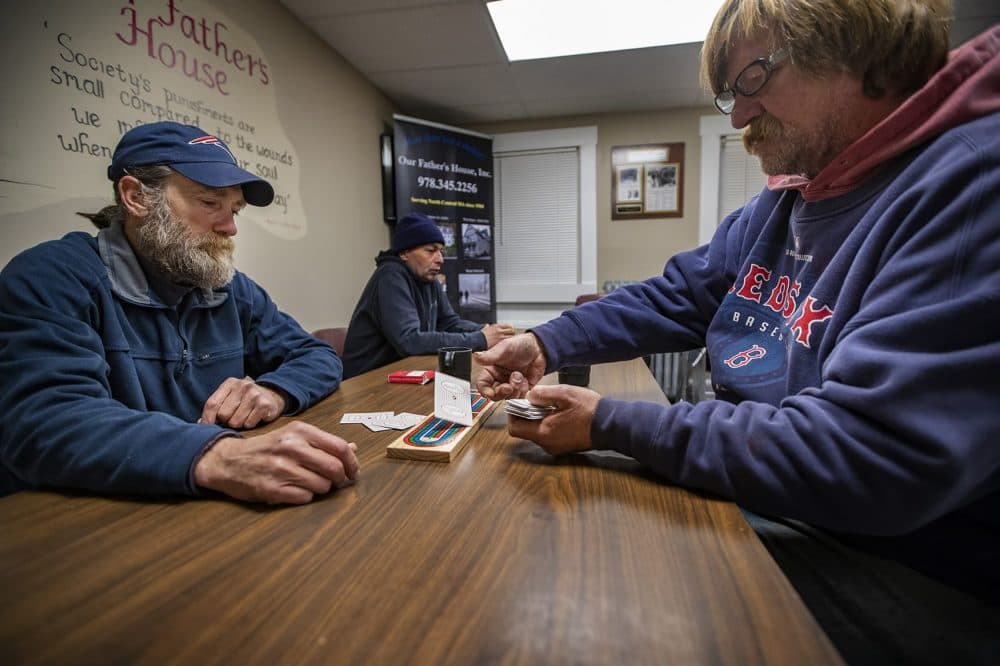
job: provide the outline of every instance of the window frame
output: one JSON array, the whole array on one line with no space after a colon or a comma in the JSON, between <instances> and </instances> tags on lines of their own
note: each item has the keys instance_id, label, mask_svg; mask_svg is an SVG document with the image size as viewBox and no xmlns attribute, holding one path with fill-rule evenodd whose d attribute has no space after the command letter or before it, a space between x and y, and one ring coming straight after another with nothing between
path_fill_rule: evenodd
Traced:
<instances>
[{"instance_id":1,"label":"window frame","mask_svg":"<svg viewBox=\"0 0 1000 666\"><path fill-rule=\"evenodd\" d=\"M572 305L579 294L597 292L597 142L598 134L596 125L548 130L497 134L493 136L494 157L507 153L575 148L579 156L579 269L578 283L571 285L504 285L500 276L496 275L496 295L499 321L508 321L516 325L530 326L558 315L561 311ZM501 224L498 210L495 228Z\"/></svg>"}]
</instances>

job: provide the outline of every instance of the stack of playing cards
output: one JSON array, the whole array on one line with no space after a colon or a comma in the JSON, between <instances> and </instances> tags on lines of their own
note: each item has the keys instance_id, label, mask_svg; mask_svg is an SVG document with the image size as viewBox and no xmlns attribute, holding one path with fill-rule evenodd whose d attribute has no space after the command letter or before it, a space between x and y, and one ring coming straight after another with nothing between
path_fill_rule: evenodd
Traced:
<instances>
[{"instance_id":1,"label":"stack of playing cards","mask_svg":"<svg viewBox=\"0 0 1000 666\"><path fill-rule=\"evenodd\" d=\"M518 399L512 398L506 400L505 409L506 413L518 417L531 420L540 420L557 409L553 406L540 406L532 404L526 399Z\"/></svg>"}]
</instances>

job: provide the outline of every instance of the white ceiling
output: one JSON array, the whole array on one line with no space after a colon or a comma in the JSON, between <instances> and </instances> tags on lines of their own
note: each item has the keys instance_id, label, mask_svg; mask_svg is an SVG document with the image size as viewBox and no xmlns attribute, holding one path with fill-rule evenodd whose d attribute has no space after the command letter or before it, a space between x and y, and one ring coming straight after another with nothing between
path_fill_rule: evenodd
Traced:
<instances>
[{"instance_id":1,"label":"white ceiling","mask_svg":"<svg viewBox=\"0 0 1000 666\"><path fill-rule=\"evenodd\" d=\"M699 87L698 66L701 43L508 63L483 0L280 0L294 15L331 46L395 103L400 113L454 124L663 109L673 107L711 106L711 98ZM952 42L956 44L1000 21L1000 3L995 0L956 0Z\"/></svg>"}]
</instances>

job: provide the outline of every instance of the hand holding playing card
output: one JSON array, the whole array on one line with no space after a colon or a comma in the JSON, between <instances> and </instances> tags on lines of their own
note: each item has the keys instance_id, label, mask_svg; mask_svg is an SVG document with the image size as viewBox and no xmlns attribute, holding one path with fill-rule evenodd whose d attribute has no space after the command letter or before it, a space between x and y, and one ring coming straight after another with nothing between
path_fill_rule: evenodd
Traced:
<instances>
[{"instance_id":1,"label":"hand holding playing card","mask_svg":"<svg viewBox=\"0 0 1000 666\"><path fill-rule=\"evenodd\" d=\"M546 362L544 351L539 340L531 333L524 333L501 341L489 350L475 353L475 357L481 370L476 380L476 385L479 392L488 398L496 400L522 396L541 379L545 372Z\"/></svg>"},{"instance_id":2,"label":"hand holding playing card","mask_svg":"<svg viewBox=\"0 0 1000 666\"><path fill-rule=\"evenodd\" d=\"M537 407L553 407L552 411L540 419L534 420L513 414L508 420L508 429L511 436L526 439L536 443L552 455L588 450L592 445L590 435L591 423L601 398L600 394L588 389L565 385L539 385L531 389L527 395L528 402Z\"/></svg>"}]
</instances>

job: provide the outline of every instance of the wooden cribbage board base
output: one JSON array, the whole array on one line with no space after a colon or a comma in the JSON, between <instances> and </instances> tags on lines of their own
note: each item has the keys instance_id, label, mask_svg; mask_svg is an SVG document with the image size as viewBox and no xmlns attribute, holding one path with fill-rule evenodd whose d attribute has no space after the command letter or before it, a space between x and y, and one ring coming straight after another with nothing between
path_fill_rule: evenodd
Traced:
<instances>
[{"instance_id":1,"label":"wooden cribbage board base","mask_svg":"<svg viewBox=\"0 0 1000 666\"><path fill-rule=\"evenodd\" d=\"M387 447L386 452L387 457L415 460L439 462L450 462L457 456L495 407L497 403L477 393L473 405L473 425L463 426L430 415L422 422L402 435Z\"/></svg>"}]
</instances>

